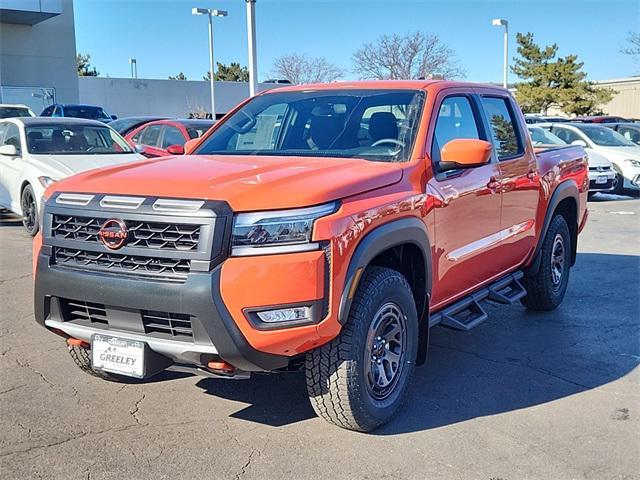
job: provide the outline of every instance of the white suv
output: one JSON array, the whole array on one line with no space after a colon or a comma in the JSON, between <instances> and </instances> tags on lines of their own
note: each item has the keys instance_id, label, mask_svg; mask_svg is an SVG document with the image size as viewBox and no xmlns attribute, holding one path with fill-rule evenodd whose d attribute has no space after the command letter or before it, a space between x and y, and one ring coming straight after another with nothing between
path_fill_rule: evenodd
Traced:
<instances>
[{"instance_id":1,"label":"white suv","mask_svg":"<svg viewBox=\"0 0 640 480\"><path fill-rule=\"evenodd\" d=\"M633 190L640 190L640 147L613 130L604 126L586 123L554 123L552 124L537 124L536 126L547 129L567 143L585 147L587 152L592 151L602 155L612 162L614 168L618 174L613 186L613 192L620 194L626 189Z\"/></svg>"}]
</instances>

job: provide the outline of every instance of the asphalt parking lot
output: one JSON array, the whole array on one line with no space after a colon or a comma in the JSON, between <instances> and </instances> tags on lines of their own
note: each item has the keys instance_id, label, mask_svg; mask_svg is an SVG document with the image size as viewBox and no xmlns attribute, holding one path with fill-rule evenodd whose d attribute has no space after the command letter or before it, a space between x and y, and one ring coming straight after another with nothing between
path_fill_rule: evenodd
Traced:
<instances>
[{"instance_id":1,"label":"asphalt parking lot","mask_svg":"<svg viewBox=\"0 0 640 480\"><path fill-rule=\"evenodd\" d=\"M62 340L36 325L32 313L31 242L15 218L3 214L0 225L0 479L55 478L83 479L270 478L412 478L545 479L564 478L640 478L640 301L640 200L597 196L589 205L592 215L579 244L579 253L564 304L555 313L527 313L521 306L489 307L490 319L468 334L438 328L433 331L429 363L418 370L404 409L393 422L372 434L358 434L333 427L316 417L307 400L302 374L256 376L248 381L226 381L168 374L144 384L112 384L87 376L75 367Z\"/></svg>"}]
</instances>

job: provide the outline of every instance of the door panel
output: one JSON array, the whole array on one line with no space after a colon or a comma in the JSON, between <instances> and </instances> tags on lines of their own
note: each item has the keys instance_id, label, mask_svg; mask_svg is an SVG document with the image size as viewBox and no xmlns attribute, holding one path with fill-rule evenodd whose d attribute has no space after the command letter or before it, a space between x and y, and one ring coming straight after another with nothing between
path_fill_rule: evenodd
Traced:
<instances>
[{"instance_id":1,"label":"door panel","mask_svg":"<svg viewBox=\"0 0 640 480\"><path fill-rule=\"evenodd\" d=\"M24 161L21 154L26 154L24 143L21 139L20 131L15 124L9 123L6 128L2 142L3 145L14 145L19 151L20 156L12 157L0 155L1 172L0 181L0 190L2 190L2 202L7 203L14 212L20 213L20 180L24 166Z\"/></svg>"},{"instance_id":2,"label":"door panel","mask_svg":"<svg viewBox=\"0 0 640 480\"><path fill-rule=\"evenodd\" d=\"M499 165L492 163L485 166L470 169L456 177L441 181L433 179L429 182L429 190L440 199L434 214L435 221L434 228L436 233L435 246L434 269L436 275L432 295L432 307L435 308L459 296L500 272L495 263L495 257L500 254L495 250L499 247L501 196L498 189L489 182L492 178L499 184Z\"/></svg>"},{"instance_id":3,"label":"door panel","mask_svg":"<svg viewBox=\"0 0 640 480\"><path fill-rule=\"evenodd\" d=\"M428 182L427 193L436 198L434 213L434 279L431 308L437 308L458 298L498 273L494 259L500 238L500 214L501 210L500 167L494 159L488 164L479 167L455 170L448 172L439 172L440 150L450 140L461 138L471 138L488 140L475 97L454 90L441 95L437 100L437 115L430 153L436 175Z\"/></svg>"},{"instance_id":4,"label":"door panel","mask_svg":"<svg viewBox=\"0 0 640 480\"><path fill-rule=\"evenodd\" d=\"M492 95L482 96L482 103L499 162L501 180L502 206L500 228L502 233L500 254L495 260L501 271L510 270L524 262L535 246L535 222L539 192L539 180L534 152L530 150L529 143L524 136L529 134L523 131L516 115L516 106L509 97Z\"/></svg>"}]
</instances>

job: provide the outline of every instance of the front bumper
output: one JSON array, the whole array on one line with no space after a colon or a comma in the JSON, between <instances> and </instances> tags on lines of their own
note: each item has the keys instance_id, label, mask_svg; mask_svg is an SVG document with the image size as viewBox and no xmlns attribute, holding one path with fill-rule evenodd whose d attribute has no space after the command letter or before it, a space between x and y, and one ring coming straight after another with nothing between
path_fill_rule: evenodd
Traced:
<instances>
[{"instance_id":1,"label":"front bumper","mask_svg":"<svg viewBox=\"0 0 640 480\"><path fill-rule=\"evenodd\" d=\"M614 181L616 176L616 173L610 169L608 171L600 172L593 170L589 170L589 177L590 185L589 190L592 192L604 192L612 190Z\"/></svg>"},{"instance_id":2,"label":"front bumper","mask_svg":"<svg viewBox=\"0 0 640 480\"><path fill-rule=\"evenodd\" d=\"M258 351L250 345L234 321L222 300L220 289L221 264L210 272L191 272L184 283L159 282L152 280L136 279L51 265L50 247L43 246L38 254L35 276L35 317L37 322L50 329L56 329L71 337L89 341L93 333L104 333L125 338L144 341L153 351L167 358L173 363L205 367L210 360L221 359L244 371L269 371L285 367L289 362L289 357ZM192 339L180 340L145 331L142 312L187 312L191 318ZM65 304L67 300L87 302L104 306L108 323L99 323L81 319L69 319L65 312Z\"/></svg>"}]
</instances>

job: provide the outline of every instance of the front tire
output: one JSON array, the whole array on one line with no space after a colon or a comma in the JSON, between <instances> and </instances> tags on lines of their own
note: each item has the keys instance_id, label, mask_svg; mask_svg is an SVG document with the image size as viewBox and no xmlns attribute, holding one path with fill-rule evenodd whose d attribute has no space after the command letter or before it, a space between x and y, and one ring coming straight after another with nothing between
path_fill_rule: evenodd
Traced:
<instances>
[{"instance_id":1,"label":"front tire","mask_svg":"<svg viewBox=\"0 0 640 480\"><path fill-rule=\"evenodd\" d=\"M624 177L618 167L614 165L613 167L616 174L611 192L612 193L618 195L624 195Z\"/></svg>"},{"instance_id":2,"label":"front tire","mask_svg":"<svg viewBox=\"0 0 640 480\"><path fill-rule=\"evenodd\" d=\"M68 346L69 352L74 362L81 370L89 375L108 381L122 383L133 383L134 379L125 376L109 373L92 367L91 358L91 349L80 346Z\"/></svg>"},{"instance_id":3,"label":"front tire","mask_svg":"<svg viewBox=\"0 0 640 480\"><path fill-rule=\"evenodd\" d=\"M371 431L389 421L402 405L413 371L417 353L419 326L416 307L410 286L402 274L392 269L373 267L366 270L353 302L347 322L339 336L330 342L308 353L305 364L308 395L317 414L329 422L346 429L365 432Z\"/></svg>"},{"instance_id":4,"label":"front tire","mask_svg":"<svg viewBox=\"0 0 640 480\"><path fill-rule=\"evenodd\" d=\"M562 215L557 215L552 219L546 234L540 251L541 263L538 272L532 276L525 277L523 281L527 294L520 302L527 308L538 311L548 311L553 310L559 306L563 299L567 289L570 269L572 246L568 224Z\"/></svg>"},{"instance_id":5,"label":"front tire","mask_svg":"<svg viewBox=\"0 0 640 480\"><path fill-rule=\"evenodd\" d=\"M38 210L35 195L31 185L27 185L23 190L21 196L22 223L25 229L30 236L34 236L38 233L39 227Z\"/></svg>"}]
</instances>

